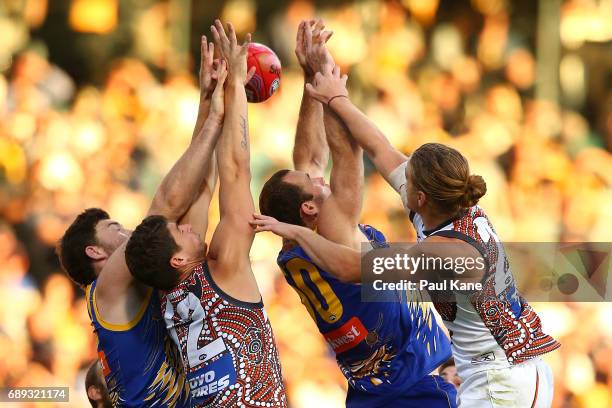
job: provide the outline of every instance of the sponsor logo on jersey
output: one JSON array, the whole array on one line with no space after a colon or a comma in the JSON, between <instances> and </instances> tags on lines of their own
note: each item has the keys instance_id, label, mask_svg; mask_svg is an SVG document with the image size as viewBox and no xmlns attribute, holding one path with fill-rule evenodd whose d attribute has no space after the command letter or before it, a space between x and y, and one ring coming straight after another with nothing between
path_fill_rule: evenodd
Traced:
<instances>
[{"instance_id":1,"label":"sponsor logo on jersey","mask_svg":"<svg viewBox=\"0 0 612 408\"><path fill-rule=\"evenodd\" d=\"M366 338L368 332L358 317L353 317L339 328L330 332L323 334L326 340L337 354L351 349L355 347Z\"/></svg>"},{"instance_id":2,"label":"sponsor logo on jersey","mask_svg":"<svg viewBox=\"0 0 612 408\"><path fill-rule=\"evenodd\" d=\"M481 364L494 361L495 359L495 354L492 352L488 352L472 358L471 360L471 364L474 365Z\"/></svg>"},{"instance_id":3,"label":"sponsor logo on jersey","mask_svg":"<svg viewBox=\"0 0 612 408\"><path fill-rule=\"evenodd\" d=\"M98 354L98 359L100 363L102 370L103 375L106 377L110 374L111 371L106 358L104 351L99 351Z\"/></svg>"},{"instance_id":4,"label":"sponsor logo on jersey","mask_svg":"<svg viewBox=\"0 0 612 408\"><path fill-rule=\"evenodd\" d=\"M202 358L207 364L200 368L196 371L188 375L188 379L192 397L196 401L207 398L216 394L236 382L236 372L231 355L228 352L222 338L218 338L204 347Z\"/></svg>"}]
</instances>

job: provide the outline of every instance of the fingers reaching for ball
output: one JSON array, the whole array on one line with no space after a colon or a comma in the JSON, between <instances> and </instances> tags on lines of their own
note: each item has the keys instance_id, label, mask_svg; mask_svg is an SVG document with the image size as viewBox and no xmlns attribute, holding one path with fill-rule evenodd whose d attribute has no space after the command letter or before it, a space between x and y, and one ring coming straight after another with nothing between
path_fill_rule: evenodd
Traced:
<instances>
[{"instance_id":1,"label":"fingers reaching for ball","mask_svg":"<svg viewBox=\"0 0 612 408\"><path fill-rule=\"evenodd\" d=\"M201 36L201 55L199 75L200 94L202 98L206 99L210 98L215 86L214 81L216 79L214 73L215 69L213 56L214 54L214 44L211 42L209 43L206 36Z\"/></svg>"},{"instance_id":2,"label":"fingers reaching for ball","mask_svg":"<svg viewBox=\"0 0 612 408\"><path fill-rule=\"evenodd\" d=\"M251 40L251 33L246 34L244 43L238 45L235 29L231 23L227 23L227 34L221 21L217 19L211 27L211 32L216 46L219 51L222 58L226 60L229 74L229 78L234 80L243 84L247 82L247 66L246 59L248 47Z\"/></svg>"},{"instance_id":3,"label":"fingers reaching for ball","mask_svg":"<svg viewBox=\"0 0 612 408\"><path fill-rule=\"evenodd\" d=\"M318 37L320 42L324 44L330 39L334 32L332 31L334 30L325 30Z\"/></svg>"},{"instance_id":4,"label":"fingers reaching for ball","mask_svg":"<svg viewBox=\"0 0 612 408\"><path fill-rule=\"evenodd\" d=\"M248 102L263 102L277 91L280 85L281 66L280 61L274 52L263 44L251 43L251 34L247 32L242 43L238 42L237 33L232 23L228 23L224 26L218 18L210 28L214 44L206 49L202 46L203 55L206 54L206 59L213 68L210 76L214 80L217 74L215 68L220 60L226 61L227 75L226 84L245 86ZM213 59L212 54L216 48L219 59Z\"/></svg>"},{"instance_id":5,"label":"fingers reaching for ball","mask_svg":"<svg viewBox=\"0 0 612 408\"><path fill-rule=\"evenodd\" d=\"M322 19L316 19L318 20L302 21L298 27L295 52L299 63L303 70L307 80L311 80L315 73L321 70L323 64L328 63L334 64L333 59L326 46L327 42L332 35L334 31L325 30L325 25Z\"/></svg>"}]
</instances>

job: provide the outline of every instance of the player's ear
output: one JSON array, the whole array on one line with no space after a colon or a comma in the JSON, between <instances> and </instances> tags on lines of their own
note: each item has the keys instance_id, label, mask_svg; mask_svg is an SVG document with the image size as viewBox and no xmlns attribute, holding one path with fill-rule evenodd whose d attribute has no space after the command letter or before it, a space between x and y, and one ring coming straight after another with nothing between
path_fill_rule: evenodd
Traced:
<instances>
[{"instance_id":1,"label":"player's ear","mask_svg":"<svg viewBox=\"0 0 612 408\"><path fill-rule=\"evenodd\" d=\"M99 401L102 397L100 389L98 387L94 385L90 385L87 389L87 394L88 398L94 401Z\"/></svg>"},{"instance_id":2,"label":"player's ear","mask_svg":"<svg viewBox=\"0 0 612 408\"><path fill-rule=\"evenodd\" d=\"M108 257L108 255L104 249L98 246L92 245L85 247L85 252L88 257L96 261L104 259Z\"/></svg>"},{"instance_id":3,"label":"player's ear","mask_svg":"<svg viewBox=\"0 0 612 408\"><path fill-rule=\"evenodd\" d=\"M313 200L307 200L301 204L301 210L305 215L312 216L317 214L318 210L316 205Z\"/></svg>"},{"instance_id":4,"label":"player's ear","mask_svg":"<svg viewBox=\"0 0 612 408\"><path fill-rule=\"evenodd\" d=\"M170 263L173 268L177 269L184 265L187 261L186 258L179 253L176 254L171 257L170 262Z\"/></svg>"},{"instance_id":5,"label":"player's ear","mask_svg":"<svg viewBox=\"0 0 612 408\"><path fill-rule=\"evenodd\" d=\"M426 203L427 201L427 197L425 193L421 191L417 191L416 195L417 201L417 203L419 207L423 207Z\"/></svg>"}]
</instances>

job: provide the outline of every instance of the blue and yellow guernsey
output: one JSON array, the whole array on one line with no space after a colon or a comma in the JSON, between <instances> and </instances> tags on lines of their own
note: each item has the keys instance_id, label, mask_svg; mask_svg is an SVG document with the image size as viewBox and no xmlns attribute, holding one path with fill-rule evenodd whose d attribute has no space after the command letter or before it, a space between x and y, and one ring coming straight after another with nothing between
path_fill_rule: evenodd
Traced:
<instances>
[{"instance_id":1,"label":"blue and yellow guernsey","mask_svg":"<svg viewBox=\"0 0 612 408\"><path fill-rule=\"evenodd\" d=\"M178 351L167 335L164 321L161 316L159 299L156 291L151 288L133 321L123 325L110 324L101 318L96 305L96 280L86 288L86 292L89 315L98 341L98 357L101 364L113 406L120 407L190 407L189 388L181 367Z\"/></svg>"},{"instance_id":2,"label":"blue and yellow guernsey","mask_svg":"<svg viewBox=\"0 0 612 408\"><path fill-rule=\"evenodd\" d=\"M438 325L429 307L419 301L407 301L405 293L397 293L395 301L366 303L361 301L361 285L341 282L329 273L316 266L302 248L297 246L280 252L277 261L287 281L298 293L302 302L317 325L319 330L334 351L339 366L351 386L356 391L387 399L406 392L451 356L450 342ZM359 225L361 230L373 247L386 246L386 240L381 232L368 225Z\"/></svg>"}]
</instances>

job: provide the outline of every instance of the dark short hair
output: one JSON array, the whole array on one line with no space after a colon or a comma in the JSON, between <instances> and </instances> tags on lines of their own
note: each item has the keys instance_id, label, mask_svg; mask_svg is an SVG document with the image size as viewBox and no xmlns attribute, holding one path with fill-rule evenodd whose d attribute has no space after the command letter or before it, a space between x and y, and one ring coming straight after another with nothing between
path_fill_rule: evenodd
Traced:
<instances>
[{"instance_id":1,"label":"dark short hair","mask_svg":"<svg viewBox=\"0 0 612 408\"><path fill-rule=\"evenodd\" d=\"M260 212L264 215L273 217L279 221L291 224L305 226L301 216L300 208L303 202L313 199L313 195L304 193L300 187L282 180L291 170L284 169L276 172L265 183L260 194L259 201Z\"/></svg>"},{"instance_id":2,"label":"dark short hair","mask_svg":"<svg viewBox=\"0 0 612 408\"><path fill-rule=\"evenodd\" d=\"M125 257L127 265L132 275L143 283L161 290L168 291L174 288L179 282L180 273L170 263L171 258L180 248L173 238L167 226L168 222L165 217L158 215L153 215L144 219L136 228L128 241L125 251Z\"/></svg>"},{"instance_id":3,"label":"dark short hair","mask_svg":"<svg viewBox=\"0 0 612 408\"><path fill-rule=\"evenodd\" d=\"M96 275L93 265L93 261L85 252L86 247L92 245L98 245L95 228L99 221L111 218L107 212L98 208L90 208L79 214L66 231L56 247L56 251L62 268L71 279L78 284L84 286L88 285L96 279Z\"/></svg>"}]
</instances>

